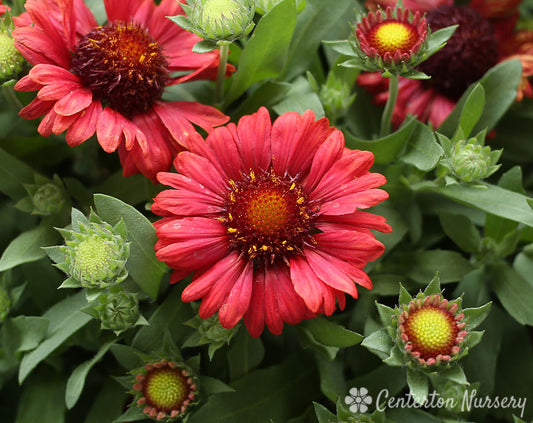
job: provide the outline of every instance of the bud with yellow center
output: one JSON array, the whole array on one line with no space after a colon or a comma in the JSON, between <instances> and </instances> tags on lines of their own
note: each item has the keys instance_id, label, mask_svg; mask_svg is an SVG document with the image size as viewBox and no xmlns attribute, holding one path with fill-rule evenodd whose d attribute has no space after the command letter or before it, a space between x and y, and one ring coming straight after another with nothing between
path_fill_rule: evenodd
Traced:
<instances>
[{"instance_id":1,"label":"bud with yellow center","mask_svg":"<svg viewBox=\"0 0 533 423\"><path fill-rule=\"evenodd\" d=\"M136 377L131 392L135 397L134 402L142 411L148 417L158 421L173 421L186 418L190 410L198 403L199 396L198 380L192 369L182 362L162 359L157 361L150 362L143 367L130 372Z\"/></svg>"},{"instance_id":2,"label":"bud with yellow center","mask_svg":"<svg viewBox=\"0 0 533 423\"><path fill-rule=\"evenodd\" d=\"M253 0L188 0L187 4L181 4L187 16L179 15L169 18L186 30L192 32L205 40L200 49L202 51L213 49L218 45L228 44L249 34L254 26L253 18L255 11L255 5Z\"/></svg>"},{"instance_id":3,"label":"bud with yellow center","mask_svg":"<svg viewBox=\"0 0 533 423\"><path fill-rule=\"evenodd\" d=\"M14 45L14 40L11 33L14 28L13 22L9 11L6 11L0 22L0 84L6 83L10 83L22 72L25 61L23 57Z\"/></svg>"},{"instance_id":4,"label":"bud with yellow center","mask_svg":"<svg viewBox=\"0 0 533 423\"><path fill-rule=\"evenodd\" d=\"M102 288L121 283L128 275L126 268L126 263L128 259L130 250L130 244L126 239L126 228L122 220L114 227L103 221L92 212L88 219L77 210L73 209L72 229L57 229L65 237L65 245L45 248L46 252L55 263L58 268L71 276L61 285L62 289L67 287Z\"/></svg>"}]
</instances>

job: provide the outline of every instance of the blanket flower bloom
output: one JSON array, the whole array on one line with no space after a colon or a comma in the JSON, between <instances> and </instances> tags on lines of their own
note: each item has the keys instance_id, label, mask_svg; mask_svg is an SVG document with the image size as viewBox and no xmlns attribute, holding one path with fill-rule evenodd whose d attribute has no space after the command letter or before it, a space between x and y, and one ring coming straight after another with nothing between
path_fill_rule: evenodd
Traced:
<instances>
[{"instance_id":1,"label":"blanket flower bloom","mask_svg":"<svg viewBox=\"0 0 533 423\"><path fill-rule=\"evenodd\" d=\"M501 61L516 58L522 61L524 78L517 94L518 101L525 95L533 94L531 87L526 78L533 74L533 60L531 49L526 49L515 31L517 1L512 0L496 2L492 0L475 0L467 6L455 5L453 0L410 0L403 2L404 6L415 12L426 12L426 18L432 32L451 25L459 25L453 36L449 39L446 46L421 64L418 69L432 77L428 80L415 80L400 78L398 97L393 115L393 121L397 127L403 122L408 114L417 115L419 120L430 123L435 127L440 126L454 108L457 101L469 86L480 78L492 67ZM376 73L364 73L359 76L357 82L374 96L375 103L382 105L387 102L389 81ZM387 0L367 3L371 9L376 5L389 6L395 2Z\"/></svg>"},{"instance_id":2,"label":"blanket flower bloom","mask_svg":"<svg viewBox=\"0 0 533 423\"><path fill-rule=\"evenodd\" d=\"M35 25L14 30L15 46L33 66L29 73L16 84L15 89L22 91L38 91L36 98L19 113L29 120L45 115L38 128L40 134L44 136L66 132L66 141L71 146L77 146L95 134L102 148L108 153L118 149L125 177L140 172L155 181L156 172L170 169L174 155L188 146L189 134L196 132L193 123L208 131L229 119L215 108L193 102L178 101L168 102L161 99L166 86L196 79L215 79L219 58L218 51L202 54L193 53L191 47L201 39L171 22L166 16L183 13L177 0L163 0L158 6L151 0L128 2L116 0L104 0L108 22L100 26L82 0L27 0L26 8ZM178 77L172 76L174 72L187 73Z\"/></svg>"},{"instance_id":3,"label":"blanket flower bloom","mask_svg":"<svg viewBox=\"0 0 533 423\"><path fill-rule=\"evenodd\" d=\"M158 239L155 247L157 258L175 269L170 282L176 282L194 271L193 282L183 290L182 299L187 302L203 299L198 314L205 319L217 312L223 328L231 328L242 318L252 336L258 337L266 324L272 333L281 334L284 323L295 324L318 313L332 315L338 303L341 310L345 305L345 292L357 299L356 283L371 290L371 280L361 268L382 254L384 247L374 236L371 229L387 232L392 230L383 217L360 210L376 205L388 197L386 192L377 188L386 182L384 175L368 172L373 163L373 153L366 151L353 151L345 148L343 133L330 125L325 117L316 121L312 111L302 114L287 112L271 123L268 111L262 107L257 113L242 118L238 123L216 128L205 141L200 137L190 144L190 151L180 153L173 162L178 173L159 173L158 181L173 188L158 194L152 207L153 212L164 217L155 223Z\"/></svg>"}]
</instances>

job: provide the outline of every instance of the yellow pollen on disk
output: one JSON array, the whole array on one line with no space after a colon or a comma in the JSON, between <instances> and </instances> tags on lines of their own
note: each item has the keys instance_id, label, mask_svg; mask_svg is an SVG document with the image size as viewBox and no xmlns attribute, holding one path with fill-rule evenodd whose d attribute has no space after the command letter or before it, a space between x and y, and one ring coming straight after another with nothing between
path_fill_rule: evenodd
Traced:
<instances>
[{"instance_id":1,"label":"yellow pollen on disk","mask_svg":"<svg viewBox=\"0 0 533 423\"><path fill-rule=\"evenodd\" d=\"M371 45L382 55L388 52L393 55L396 51L403 53L407 53L416 42L418 38L418 35L415 27L408 23L393 21L384 22L373 28L370 35Z\"/></svg>"},{"instance_id":2,"label":"yellow pollen on disk","mask_svg":"<svg viewBox=\"0 0 533 423\"><path fill-rule=\"evenodd\" d=\"M416 347L427 351L438 352L444 354L448 353L447 348L454 342L457 330L454 319L447 311L434 307L423 307L410 315L407 322L407 328L406 332L410 339Z\"/></svg>"}]
</instances>

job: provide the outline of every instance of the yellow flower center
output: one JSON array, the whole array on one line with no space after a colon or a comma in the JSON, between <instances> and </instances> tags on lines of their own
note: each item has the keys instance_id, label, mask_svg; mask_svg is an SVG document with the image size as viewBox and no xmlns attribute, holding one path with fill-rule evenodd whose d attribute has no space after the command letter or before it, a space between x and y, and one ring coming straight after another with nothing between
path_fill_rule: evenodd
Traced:
<instances>
[{"instance_id":1,"label":"yellow flower center","mask_svg":"<svg viewBox=\"0 0 533 423\"><path fill-rule=\"evenodd\" d=\"M181 404L187 399L189 391L189 387L185 378L179 370L166 367L168 368L155 369L148 373L145 383L144 395L150 405L159 410L168 412L180 408Z\"/></svg>"},{"instance_id":2,"label":"yellow flower center","mask_svg":"<svg viewBox=\"0 0 533 423\"><path fill-rule=\"evenodd\" d=\"M98 237L91 237L81 242L77 247L75 253L75 268L79 271L81 278L94 276L106 270L106 266L110 257L115 258L113 254L113 250L107 243L105 239Z\"/></svg>"},{"instance_id":3,"label":"yellow flower center","mask_svg":"<svg viewBox=\"0 0 533 423\"><path fill-rule=\"evenodd\" d=\"M13 75L17 71L18 71L23 62L24 59L15 47L13 38L8 34L3 31L0 35L0 77L4 77Z\"/></svg>"},{"instance_id":4,"label":"yellow flower center","mask_svg":"<svg viewBox=\"0 0 533 423\"><path fill-rule=\"evenodd\" d=\"M401 53L408 53L418 40L418 35L416 27L407 22L401 22L392 20L388 20L381 23L372 28L368 36L371 46L375 48L382 57L387 52L393 55L397 50Z\"/></svg>"},{"instance_id":5,"label":"yellow flower center","mask_svg":"<svg viewBox=\"0 0 533 423\"><path fill-rule=\"evenodd\" d=\"M423 307L409 314L405 326L405 332L409 340L413 345L413 352L419 351L423 359L434 358L440 354L445 355L449 355L454 344L458 329L453 316L447 311L434 306L423 306Z\"/></svg>"}]
</instances>

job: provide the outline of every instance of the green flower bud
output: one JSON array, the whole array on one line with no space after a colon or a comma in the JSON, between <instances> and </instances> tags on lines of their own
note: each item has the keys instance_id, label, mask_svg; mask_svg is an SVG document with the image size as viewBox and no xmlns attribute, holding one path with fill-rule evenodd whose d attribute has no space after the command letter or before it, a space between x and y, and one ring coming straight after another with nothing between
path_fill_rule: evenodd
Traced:
<instances>
[{"instance_id":1,"label":"green flower bud","mask_svg":"<svg viewBox=\"0 0 533 423\"><path fill-rule=\"evenodd\" d=\"M492 152L490 147L479 144L475 138L468 140L459 140L455 145L452 152L451 159L452 173L460 180L466 182L480 181L486 178L495 172L501 166L496 164L501 154L501 150Z\"/></svg>"},{"instance_id":2,"label":"green flower bud","mask_svg":"<svg viewBox=\"0 0 533 423\"><path fill-rule=\"evenodd\" d=\"M182 7L188 17L180 16L171 17L172 20L185 29L194 33L213 45L228 44L249 34L254 26L253 18L255 13L255 6L253 0L189 0L187 4L183 4Z\"/></svg>"},{"instance_id":3,"label":"green flower bud","mask_svg":"<svg viewBox=\"0 0 533 423\"><path fill-rule=\"evenodd\" d=\"M102 220L92 213L88 221L80 212L74 209L73 216L72 230L58 229L65 239L65 245L45 248L51 259L55 262L57 267L71 276L60 287L103 288L121 283L128 275L126 265L130 252L130 243L126 241L126 228L122 220L114 227Z\"/></svg>"},{"instance_id":4,"label":"green flower bud","mask_svg":"<svg viewBox=\"0 0 533 423\"><path fill-rule=\"evenodd\" d=\"M18 74L22 72L24 63L24 58L14 46L14 40L11 35L11 31L13 30L13 24L9 12L6 13L0 25L0 83L4 83L16 78Z\"/></svg>"},{"instance_id":5,"label":"green flower bud","mask_svg":"<svg viewBox=\"0 0 533 423\"><path fill-rule=\"evenodd\" d=\"M11 305L11 301L8 293L4 288L0 287L0 322L2 322L7 316L10 310Z\"/></svg>"},{"instance_id":6,"label":"green flower bud","mask_svg":"<svg viewBox=\"0 0 533 423\"><path fill-rule=\"evenodd\" d=\"M319 97L324 107L326 114L330 121L335 122L340 117L344 115L354 100L355 98L355 94L351 94L351 86L333 73L330 73L326 82L321 88L319 92Z\"/></svg>"},{"instance_id":7,"label":"green flower bud","mask_svg":"<svg viewBox=\"0 0 533 423\"><path fill-rule=\"evenodd\" d=\"M217 314L205 319L199 317L197 313L196 313L195 317L184 323L196 330L185 343L185 346L191 347L209 344L208 352L210 359L212 359L216 351L225 344L229 344L231 339L237 331L239 326L237 325L229 329L224 328L220 323Z\"/></svg>"},{"instance_id":8,"label":"green flower bud","mask_svg":"<svg viewBox=\"0 0 533 423\"><path fill-rule=\"evenodd\" d=\"M129 328L139 323L140 316L138 303L137 294L132 294L121 290L121 291L101 295L97 298L100 304L94 307L98 317L101 321L101 328L112 330L118 335Z\"/></svg>"},{"instance_id":9,"label":"green flower bud","mask_svg":"<svg viewBox=\"0 0 533 423\"><path fill-rule=\"evenodd\" d=\"M35 212L39 214L48 215L54 214L58 212L62 207L64 203L64 198L62 190L55 184L49 183L38 188L32 199L33 203L35 207Z\"/></svg>"}]
</instances>

